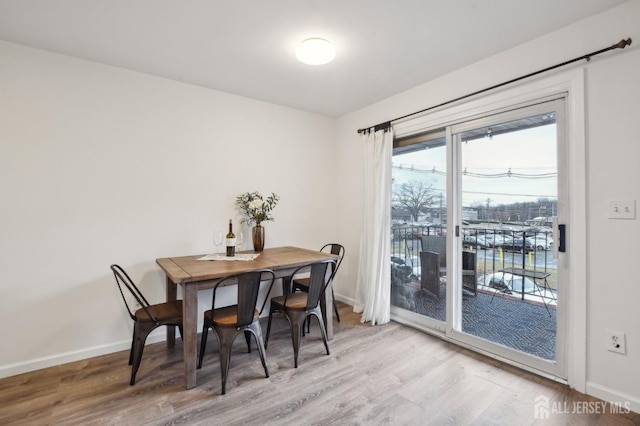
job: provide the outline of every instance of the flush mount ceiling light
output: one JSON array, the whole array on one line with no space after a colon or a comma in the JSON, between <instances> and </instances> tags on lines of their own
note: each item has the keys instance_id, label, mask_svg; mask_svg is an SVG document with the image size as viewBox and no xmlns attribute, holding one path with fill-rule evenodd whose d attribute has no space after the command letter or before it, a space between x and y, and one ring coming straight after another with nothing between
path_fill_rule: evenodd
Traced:
<instances>
[{"instance_id":1,"label":"flush mount ceiling light","mask_svg":"<svg viewBox=\"0 0 640 426\"><path fill-rule=\"evenodd\" d=\"M299 43L296 50L296 55L297 59L306 64L311 65L322 65L330 62L335 58L336 52L334 46L329 41L318 38L310 38Z\"/></svg>"}]
</instances>

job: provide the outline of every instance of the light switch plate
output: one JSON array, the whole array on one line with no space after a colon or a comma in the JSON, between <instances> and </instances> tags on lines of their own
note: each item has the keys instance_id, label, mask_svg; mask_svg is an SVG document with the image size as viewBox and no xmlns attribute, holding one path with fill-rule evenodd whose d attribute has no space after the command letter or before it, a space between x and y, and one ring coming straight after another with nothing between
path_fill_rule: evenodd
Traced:
<instances>
[{"instance_id":1,"label":"light switch plate","mask_svg":"<svg viewBox=\"0 0 640 426\"><path fill-rule=\"evenodd\" d=\"M608 205L608 217L611 219L635 219L635 200L609 200Z\"/></svg>"}]
</instances>

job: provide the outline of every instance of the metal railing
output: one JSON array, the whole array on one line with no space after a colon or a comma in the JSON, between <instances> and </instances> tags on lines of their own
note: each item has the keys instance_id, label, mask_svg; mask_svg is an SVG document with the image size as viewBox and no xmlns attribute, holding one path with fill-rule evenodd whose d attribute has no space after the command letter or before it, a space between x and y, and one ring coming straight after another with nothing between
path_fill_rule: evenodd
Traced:
<instances>
[{"instance_id":1,"label":"metal railing","mask_svg":"<svg viewBox=\"0 0 640 426\"><path fill-rule=\"evenodd\" d=\"M476 251L477 273L479 278L487 274L495 273L506 268L519 268L548 273L547 284L551 289L557 289L557 263L553 250L554 242L550 231L532 227L524 229L504 229L469 227L463 227L461 235L463 242L463 250ZM435 225L423 226L414 225L410 226L394 226L391 230L391 248L392 264L410 266L411 271L407 279L420 281L420 252L424 250L422 243L422 236L439 236L446 237L446 230L443 226Z\"/></svg>"}]
</instances>

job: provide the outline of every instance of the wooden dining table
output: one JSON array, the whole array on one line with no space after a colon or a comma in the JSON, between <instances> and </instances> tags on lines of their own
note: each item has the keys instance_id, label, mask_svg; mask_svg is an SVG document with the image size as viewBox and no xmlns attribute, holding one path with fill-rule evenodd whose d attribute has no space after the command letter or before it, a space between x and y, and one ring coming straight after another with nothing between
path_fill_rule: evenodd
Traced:
<instances>
[{"instance_id":1,"label":"wooden dining table","mask_svg":"<svg viewBox=\"0 0 640 426\"><path fill-rule=\"evenodd\" d=\"M190 389L196 386L197 337L198 311L198 290L213 288L220 279L227 276L264 268L273 270L277 278L283 278L283 292L290 281L291 275L296 268L314 262L329 259L337 259L335 255L318 251L290 246L264 249L254 260L246 261L238 260L234 261L224 260L198 260L205 255L198 255L157 258L156 262L164 272L166 276L166 297L168 301L177 299L177 289L179 285L182 289L183 319L183 357L186 388ZM322 301L322 310L328 338L332 339L333 331L332 310L326 307L332 308L332 290L328 288ZM167 344L170 348L175 345L175 327L169 326L167 330Z\"/></svg>"}]
</instances>

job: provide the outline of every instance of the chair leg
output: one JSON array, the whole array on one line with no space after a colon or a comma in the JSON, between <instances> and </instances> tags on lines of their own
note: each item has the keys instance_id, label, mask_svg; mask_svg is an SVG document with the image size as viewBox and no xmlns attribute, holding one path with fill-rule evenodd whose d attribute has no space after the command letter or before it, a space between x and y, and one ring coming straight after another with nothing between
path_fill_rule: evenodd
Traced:
<instances>
[{"instance_id":1,"label":"chair leg","mask_svg":"<svg viewBox=\"0 0 640 426\"><path fill-rule=\"evenodd\" d=\"M323 317L319 307L310 312L309 315L315 315L318 320L321 333L325 347L327 355L331 355L330 354L328 343L328 340L325 325L324 327Z\"/></svg>"},{"instance_id":2,"label":"chair leg","mask_svg":"<svg viewBox=\"0 0 640 426\"><path fill-rule=\"evenodd\" d=\"M288 317L290 324L292 341L294 353L294 368L298 368L298 358L301 336L303 327L306 320L306 316L305 312L299 311L289 311L284 314Z\"/></svg>"},{"instance_id":3,"label":"chair leg","mask_svg":"<svg viewBox=\"0 0 640 426\"><path fill-rule=\"evenodd\" d=\"M250 334L253 334L255 336L256 342L261 360L265 373L265 377L269 378L269 374L268 367L266 361L266 350L265 346L263 342L263 338L260 324L259 323L259 319L255 320L249 327L251 331Z\"/></svg>"},{"instance_id":4,"label":"chair leg","mask_svg":"<svg viewBox=\"0 0 640 426\"><path fill-rule=\"evenodd\" d=\"M250 353L252 352L251 337L251 332L247 330L244 331L244 332L246 343L247 341L248 353Z\"/></svg>"},{"instance_id":5,"label":"chair leg","mask_svg":"<svg viewBox=\"0 0 640 426\"><path fill-rule=\"evenodd\" d=\"M205 352L206 345L207 341L209 325L205 322L203 326L201 337L201 340L199 356L197 368L199 369L202 367L202 363Z\"/></svg>"},{"instance_id":6,"label":"chair leg","mask_svg":"<svg viewBox=\"0 0 640 426\"><path fill-rule=\"evenodd\" d=\"M134 332L133 353L131 354L132 362L132 371L130 381L130 385L135 385L135 378L140 365L144 349L146 338L151 331L156 328L155 324L152 324L152 327L146 326L139 322L136 322L134 326Z\"/></svg>"},{"instance_id":7,"label":"chair leg","mask_svg":"<svg viewBox=\"0 0 640 426\"><path fill-rule=\"evenodd\" d=\"M238 332L234 327L214 327L214 330L218 338L219 346L220 369L221 377L221 393L226 394L226 386L229 370L232 346L236 336L237 336Z\"/></svg>"},{"instance_id":8,"label":"chair leg","mask_svg":"<svg viewBox=\"0 0 640 426\"><path fill-rule=\"evenodd\" d=\"M183 332L183 327L184 326L180 325L178 327L180 335L181 340L183 340L184 333Z\"/></svg>"},{"instance_id":9,"label":"chair leg","mask_svg":"<svg viewBox=\"0 0 640 426\"><path fill-rule=\"evenodd\" d=\"M130 350L130 354L129 358L128 365L132 365L133 361L134 352L134 348L136 337L136 336L135 332L136 328L134 324L134 329L132 337L132 341Z\"/></svg>"}]
</instances>

